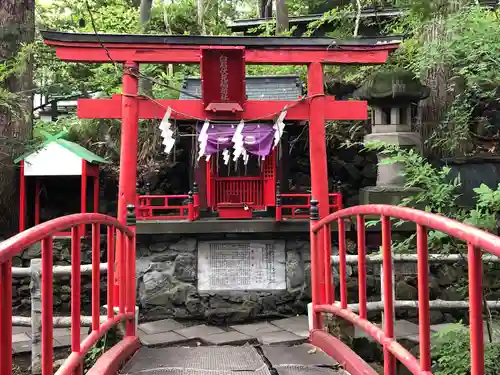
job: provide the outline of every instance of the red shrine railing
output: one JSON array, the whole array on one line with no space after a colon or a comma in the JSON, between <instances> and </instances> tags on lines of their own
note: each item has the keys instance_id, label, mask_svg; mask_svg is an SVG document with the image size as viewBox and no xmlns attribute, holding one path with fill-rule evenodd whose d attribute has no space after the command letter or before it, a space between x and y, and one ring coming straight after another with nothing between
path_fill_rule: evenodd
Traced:
<instances>
[{"instance_id":1,"label":"red shrine railing","mask_svg":"<svg viewBox=\"0 0 500 375\"><path fill-rule=\"evenodd\" d=\"M334 314L357 326L383 346L384 358L384 375L396 375L396 360L399 360L413 375L431 375L429 287L428 280L428 244L427 233L428 229L441 231L467 243L468 247L470 339L471 361L471 375L484 375L484 353L482 307L482 254L483 250L500 257L500 238L484 231L439 215L404 207L385 205L369 205L347 208L332 214L318 221L317 201L313 201L311 212L311 262L313 327L310 337L312 344L320 348L330 355L345 364L345 369L352 375L377 375L375 371L357 357L355 353L337 339L322 330L322 313ZM418 360L396 341L394 334L394 321L392 277L391 231L391 218L416 223L418 264L418 299L420 354ZM365 224L364 217L369 215L381 217L383 266L384 324L383 330L367 320L366 274L365 261ZM359 300L359 315L349 309L346 276L346 241L344 220L356 217L358 256ZM330 246L324 246L330 234L330 225L336 221L338 225L340 302L336 302L332 283L331 252Z\"/></svg>"},{"instance_id":2,"label":"red shrine railing","mask_svg":"<svg viewBox=\"0 0 500 375\"><path fill-rule=\"evenodd\" d=\"M311 206L311 201L312 199L311 194L301 193L287 193L278 195L278 203L276 208L277 212L276 215L278 219L308 219ZM335 212L342 209L342 195L339 193L329 193L329 202L330 212ZM302 203L297 203L298 201Z\"/></svg>"},{"instance_id":3,"label":"red shrine railing","mask_svg":"<svg viewBox=\"0 0 500 375\"><path fill-rule=\"evenodd\" d=\"M199 197L197 192L183 195L145 195L137 197L137 220L188 220L192 221L198 219L199 215L199 205L198 201Z\"/></svg>"},{"instance_id":4,"label":"red shrine railing","mask_svg":"<svg viewBox=\"0 0 500 375\"><path fill-rule=\"evenodd\" d=\"M195 188L189 194L177 195L137 195L137 220L143 221L162 220L184 220L193 221L200 219L199 191ZM217 178L214 193L215 198L208 202L218 202L212 207L220 209L225 205L244 203L253 208L264 208L264 194L262 189L263 181L259 177L243 179L228 177L226 178ZM278 193L276 197L276 221L299 219L308 219L311 206L311 193L288 193L282 194ZM342 193L329 193L329 200L330 213L342 209Z\"/></svg>"},{"instance_id":5,"label":"red shrine railing","mask_svg":"<svg viewBox=\"0 0 500 375\"><path fill-rule=\"evenodd\" d=\"M116 373L125 360L132 355L139 346L135 324L136 279L135 274L135 227L134 206L129 206L128 227L109 216L94 213L69 215L45 222L22 232L0 243L0 375L12 375L12 286L11 259L30 246L41 243L42 283L41 287L42 309L41 313L42 325L41 343L42 347L42 375L53 375L53 279L52 275L53 259L53 236L64 230L71 229L71 353L55 375L83 374L83 361L86 354L108 331L122 323L126 326L123 339L105 353L87 374L102 375ZM82 229L86 226L92 226L92 331L82 342L80 337L81 307L81 285L80 274ZM107 284L107 316L100 317L100 286L101 226L107 227L107 261L108 265Z\"/></svg>"}]
</instances>

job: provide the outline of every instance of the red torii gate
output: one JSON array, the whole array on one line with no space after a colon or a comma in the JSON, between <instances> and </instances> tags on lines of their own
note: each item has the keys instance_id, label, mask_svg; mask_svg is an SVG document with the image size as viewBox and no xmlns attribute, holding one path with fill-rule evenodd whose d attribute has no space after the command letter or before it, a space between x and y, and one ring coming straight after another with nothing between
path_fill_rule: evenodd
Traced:
<instances>
[{"instance_id":1,"label":"red torii gate","mask_svg":"<svg viewBox=\"0 0 500 375\"><path fill-rule=\"evenodd\" d=\"M336 101L334 97L324 95L323 64L380 64L386 61L390 53L398 47L400 40L391 37L359 39L343 42L328 38L248 37L175 36L149 35L83 34L46 31L41 33L46 44L56 47L56 54L61 60L75 62L108 63L124 64L122 95L114 95L111 99L79 99L78 104L78 117L83 118L104 118L122 119L118 219L126 223L126 205L136 203L136 189L138 120L162 118L168 106L172 109L171 118L181 120L191 119L224 120L233 120L237 123L242 120L271 119L286 108L286 120L309 120L310 157L312 194L319 202L320 217L327 216L329 212L328 199L328 180L325 135L325 120L363 120L367 118L367 103L363 101ZM300 101L270 101L246 100L245 87L245 64L308 65L308 96ZM201 64L202 100L152 100L138 94L139 63L184 64Z\"/></svg>"}]
</instances>

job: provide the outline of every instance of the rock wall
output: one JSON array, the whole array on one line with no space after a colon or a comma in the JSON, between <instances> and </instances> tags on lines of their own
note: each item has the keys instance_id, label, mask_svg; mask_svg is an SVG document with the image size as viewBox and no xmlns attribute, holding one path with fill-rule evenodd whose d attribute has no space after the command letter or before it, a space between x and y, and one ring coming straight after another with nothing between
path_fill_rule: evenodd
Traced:
<instances>
[{"instance_id":1,"label":"rock wall","mask_svg":"<svg viewBox=\"0 0 500 375\"><path fill-rule=\"evenodd\" d=\"M54 314L69 315L70 311L71 288L70 281L70 275L54 277L53 290L53 298ZM17 278L13 276L13 315L29 315L31 311L30 288L30 277ZM53 243L53 253L54 265L61 265L66 266L71 265L70 239L55 239ZM31 259L41 258L41 245L38 243L25 250L21 255L13 258L12 263L13 267L29 267ZM81 302L82 312L87 315L91 315L91 279L90 275L83 275L81 280L82 296ZM91 239L82 240L81 251L81 264L91 264ZM106 262L107 253L105 241L105 235L101 239L101 262ZM101 277L101 291L106 289L106 276ZM102 292L101 293L101 304L106 304L106 294Z\"/></svg>"},{"instance_id":2,"label":"rock wall","mask_svg":"<svg viewBox=\"0 0 500 375\"><path fill-rule=\"evenodd\" d=\"M211 293L197 292L197 251L199 241L231 239L252 240L246 236L227 236L215 235L195 238L184 238L176 236L139 236L137 250L138 300L141 316L147 320L165 317L173 317L179 319L199 319L214 323L236 322L261 318L282 317L306 313L307 305L311 298L310 281L310 253L307 235L285 240L287 289L279 291L234 291ZM259 235L258 240L269 240L271 236ZM280 239L275 234L273 240Z\"/></svg>"},{"instance_id":3,"label":"rock wall","mask_svg":"<svg viewBox=\"0 0 500 375\"><path fill-rule=\"evenodd\" d=\"M283 317L307 313L307 305L311 298L310 275L310 249L307 234L284 236L276 233L249 236L243 234L190 237L155 235L139 235L137 246L137 301L142 319L150 320L168 317L179 319L198 319L213 323L229 323L268 318ZM286 289L275 291L251 291L199 292L197 287L198 265L198 245L201 240L244 240L276 240L285 242ZM467 264L463 262L452 265L431 264L430 289L430 299L463 300L467 293ZM13 307L15 315L28 315L30 311L30 278L13 278ZM54 314L69 314L71 289L69 275L54 279ZM397 274L395 278L396 299L401 300L418 300L417 274ZM485 293L488 300L500 299L500 264L485 265ZM367 292L369 301L381 301L379 265L370 265L367 269ZM70 265L70 241L58 239L54 241L54 263L58 265ZM460 320L467 322L467 311L435 311L431 311L431 324ZM347 265L348 303L358 302L358 267ZM24 251L20 256L13 259L13 267L29 267L31 259L40 257L41 251L39 244ZM91 276L82 276L82 311L88 315L91 310ZM90 239L82 242L82 264L91 264L91 252ZM397 310L397 318L416 321L417 310ZM336 297L339 298L338 268L333 267ZM103 237L101 244L101 262L106 262L106 250ZM356 245L348 240L347 251L352 254L356 252ZM106 275L101 278L101 290L106 291ZM369 318L378 319L380 312L371 312ZM338 254L338 249L333 243L332 250L334 255ZM101 293L101 303L105 305L105 293ZM378 251L376 247L367 249L368 253Z\"/></svg>"}]
</instances>

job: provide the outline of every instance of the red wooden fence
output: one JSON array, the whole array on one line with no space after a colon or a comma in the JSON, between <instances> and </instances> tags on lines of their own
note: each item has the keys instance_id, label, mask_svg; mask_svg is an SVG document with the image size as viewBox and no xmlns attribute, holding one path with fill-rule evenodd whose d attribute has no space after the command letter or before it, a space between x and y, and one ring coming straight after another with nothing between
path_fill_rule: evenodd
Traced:
<instances>
[{"instance_id":1,"label":"red wooden fence","mask_svg":"<svg viewBox=\"0 0 500 375\"><path fill-rule=\"evenodd\" d=\"M140 345L135 332L135 285L135 227L134 206L129 207L128 226L119 222L113 217L94 213L69 215L40 224L6 240L0 244L0 375L12 375L12 286L11 259L19 255L27 248L37 243L41 243L42 281L42 338L42 375L53 375L53 369L53 236L67 229L71 229L71 316L72 320L71 333L71 353L56 374L60 375L83 374L83 361L86 354L107 332L122 322L125 322L125 337L111 350L114 363L118 364L132 354ZM86 226L92 226L92 333L81 342L80 329L81 305L81 285L80 274L82 229ZM108 310L106 319L102 321L100 315L100 243L101 239L100 232L101 226L107 227L107 259L108 265L107 288L107 302ZM116 263L116 269L112 266Z\"/></svg>"},{"instance_id":2,"label":"red wooden fence","mask_svg":"<svg viewBox=\"0 0 500 375\"><path fill-rule=\"evenodd\" d=\"M366 205L347 208L334 213L318 221L317 201L313 201L311 211L311 261L313 328L311 332L311 342L333 357L343 362L351 375L376 374L374 370L361 363L354 353L336 339L322 330L322 313L334 314L359 327L384 347L384 375L396 375L396 360L400 361L413 375L431 375L428 263L428 250L427 233L429 229L441 231L468 244L470 338L471 362L471 375L484 375L484 353L482 307L482 251L487 252L500 257L500 238L484 231L439 215L404 207L385 205ZM394 330L391 246L391 218L412 222L416 223L418 263L418 297L420 354L418 360L394 339ZM384 325L383 330L367 320L367 310L365 252L365 219L367 215L380 217L382 229L383 276L384 292ZM348 309L348 301L346 277L346 248L344 220L356 217L357 228L359 287L359 315ZM334 221L338 221L339 252L340 303L335 301L332 279L332 272L328 247L320 248L320 236L330 232L330 226Z\"/></svg>"}]
</instances>

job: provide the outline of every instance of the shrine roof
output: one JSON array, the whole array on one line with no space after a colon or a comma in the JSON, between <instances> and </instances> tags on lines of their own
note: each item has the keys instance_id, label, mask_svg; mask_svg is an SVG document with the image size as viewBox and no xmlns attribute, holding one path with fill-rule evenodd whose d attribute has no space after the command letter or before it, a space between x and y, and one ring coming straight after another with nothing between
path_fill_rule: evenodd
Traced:
<instances>
[{"instance_id":1,"label":"shrine roof","mask_svg":"<svg viewBox=\"0 0 500 375\"><path fill-rule=\"evenodd\" d=\"M31 151L21 156L15 160L16 164L32 155L37 153L46 148L50 144L55 143L62 147L76 156L81 159L85 160L90 163L95 163L106 164L110 162L83 147L75 143L61 138L49 137L38 147L33 151ZM54 162L58 162L55 159Z\"/></svg>"},{"instance_id":2,"label":"shrine roof","mask_svg":"<svg viewBox=\"0 0 500 375\"><path fill-rule=\"evenodd\" d=\"M302 84L297 75L281 75L279 76L249 76L245 77L247 100L296 100L303 95ZM193 96L201 96L201 81L199 77L188 77L184 79L183 88L183 92L181 92L179 99L186 100L193 99Z\"/></svg>"},{"instance_id":3,"label":"shrine roof","mask_svg":"<svg viewBox=\"0 0 500 375\"><path fill-rule=\"evenodd\" d=\"M324 48L334 49L336 47L370 49L385 46L389 49L396 49L403 38L399 36L366 37L349 40L339 40L331 38L321 37L264 37L242 36L212 36L178 35L124 34L110 34L80 33L49 31L41 31L42 36L46 41L53 42L85 44L86 43L127 44L167 45L190 46L240 46L254 49L265 48L295 47Z\"/></svg>"}]
</instances>

